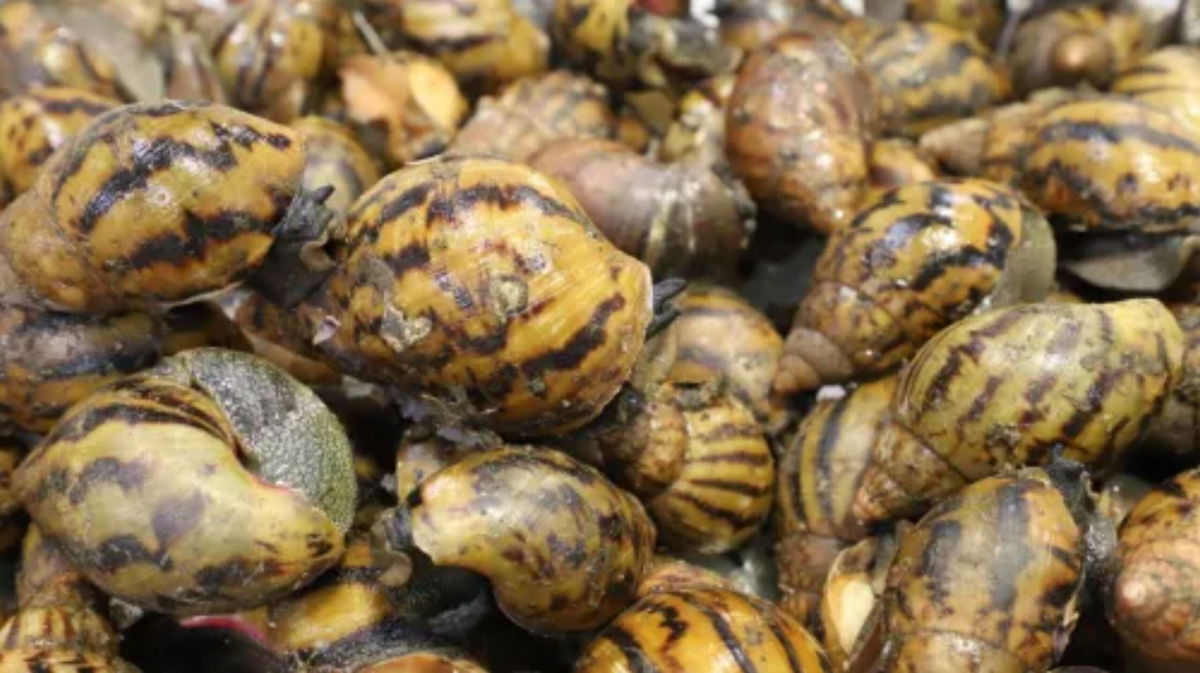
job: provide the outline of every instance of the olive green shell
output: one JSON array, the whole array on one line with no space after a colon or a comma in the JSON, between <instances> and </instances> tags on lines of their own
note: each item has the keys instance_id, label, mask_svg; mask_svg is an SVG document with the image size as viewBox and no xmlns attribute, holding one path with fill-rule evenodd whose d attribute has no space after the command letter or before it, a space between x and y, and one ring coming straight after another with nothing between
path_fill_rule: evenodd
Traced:
<instances>
[{"instance_id":1,"label":"olive green shell","mask_svg":"<svg viewBox=\"0 0 1200 673\"><path fill-rule=\"evenodd\" d=\"M1180 672L1194 670L1200 663L1200 622L1196 618L1200 597L1200 567L1195 550L1200 541L1200 471L1189 470L1156 487L1136 504L1120 528L1118 556L1110 604L1110 618L1127 647L1146 659L1149 665L1145 670Z\"/></svg>"},{"instance_id":2,"label":"olive green shell","mask_svg":"<svg viewBox=\"0 0 1200 673\"><path fill-rule=\"evenodd\" d=\"M905 515L971 482L1008 467L1043 463L1060 447L1064 456L1098 470L1114 465L1162 407L1180 373L1184 338L1174 318L1158 300L1141 299L1103 304L1034 304L997 310L960 321L923 346L903 372L890 406L891 421L876 444L853 509L856 516L867 523Z\"/></svg>"},{"instance_id":3,"label":"olive green shell","mask_svg":"<svg viewBox=\"0 0 1200 673\"><path fill-rule=\"evenodd\" d=\"M1054 660L1058 643L1064 642L1074 625L1073 603L1082 581L1081 534L1062 497L1039 469L981 480L939 504L902 538L886 584L885 603L888 637L882 670L886 673L1021 673L1047 670Z\"/></svg>"},{"instance_id":4,"label":"olive green shell","mask_svg":"<svg viewBox=\"0 0 1200 673\"><path fill-rule=\"evenodd\" d=\"M54 151L87 125L91 119L120 105L118 101L83 90L68 88L47 88L9 98L0 103L0 174L14 196L24 192L32 187L41 167Z\"/></svg>"},{"instance_id":5,"label":"olive green shell","mask_svg":"<svg viewBox=\"0 0 1200 673\"><path fill-rule=\"evenodd\" d=\"M886 426L888 406L898 383L894 375L851 389L838 398L818 400L784 448L780 460L776 489L776 563L782 595L780 605L796 618L807 621L813 617L828 572L837 554L849 542L863 537L866 532L854 516L852 507L871 455L871 449Z\"/></svg>"},{"instance_id":6,"label":"olive green shell","mask_svg":"<svg viewBox=\"0 0 1200 673\"><path fill-rule=\"evenodd\" d=\"M270 364L244 353L199 348L165 360L154 370L120 380L72 408L14 474L14 489L34 520L90 581L107 593L146 608L179 615L223 612L255 606L295 590L335 563L342 550L342 536L353 516L355 489L349 443L339 423L313 393Z\"/></svg>"},{"instance_id":7,"label":"olive green shell","mask_svg":"<svg viewBox=\"0 0 1200 673\"><path fill-rule=\"evenodd\" d=\"M408 498L414 544L437 564L472 569L490 579L497 602L508 617L527 630L546 634L586 630L603 625L630 602L654 551L654 527L635 498L612 485L597 471L553 450L504 448L478 453L431 475Z\"/></svg>"},{"instance_id":8,"label":"olive green shell","mask_svg":"<svg viewBox=\"0 0 1200 673\"><path fill-rule=\"evenodd\" d=\"M306 161L301 183L304 190L311 191L328 186L334 187L334 191L324 205L339 214L344 215L361 194L378 182L382 174L379 164L356 139L352 131L343 125L325 118L310 116L294 121L290 127L299 132L304 144Z\"/></svg>"},{"instance_id":9,"label":"olive green shell","mask_svg":"<svg viewBox=\"0 0 1200 673\"><path fill-rule=\"evenodd\" d=\"M600 235L574 199L559 184L525 166L494 159L438 159L409 166L384 178L350 209L347 240L338 253L338 266L308 312L319 346L350 374L431 395L497 431L519 435L551 434L580 426L595 417L627 378L640 351L651 314L650 277L645 266L616 249Z\"/></svg>"},{"instance_id":10,"label":"olive green shell","mask_svg":"<svg viewBox=\"0 0 1200 673\"><path fill-rule=\"evenodd\" d=\"M988 50L972 37L944 24L899 22L890 26L871 29L855 46L864 71L870 74L877 91L881 133L912 137L946 122L972 115L1003 102L1012 95L1008 77L990 63Z\"/></svg>"},{"instance_id":11,"label":"olive green shell","mask_svg":"<svg viewBox=\"0 0 1200 673\"><path fill-rule=\"evenodd\" d=\"M231 25L226 26L212 47L213 63L232 104L238 108L280 122L288 122L304 114L317 86L317 80L326 71L334 37L332 33L339 9L333 0L251 0L234 11Z\"/></svg>"},{"instance_id":12,"label":"olive green shell","mask_svg":"<svg viewBox=\"0 0 1200 673\"><path fill-rule=\"evenodd\" d=\"M1173 115L1182 122L1189 124L1200 134L1200 49L1191 46L1173 45L1155 51L1140 58L1133 66L1121 72L1112 84L1111 91L1128 97Z\"/></svg>"},{"instance_id":13,"label":"olive green shell","mask_svg":"<svg viewBox=\"0 0 1200 673\"><path fill-rule=\"evenodd\" d=\"M563 70L557 70L546 74L523 78L508 86L497 97L486 97L480 100L473 115L456 134L447 151L459 155L486 155L506 158L513 161L524 161L551 141L568 138L608 138L613 136L616 122L607 100L607 91L602 85L584 76Z\"/></svg>"},{"instance_id":14,"label":"olive green shell","mask_svg":"<svg viewBox=\"0 0 1200 673\"><path fill-rule=\"evenodd\" d=\"M103 386L123 376L153 366L160 358L165 329L161 319L142 313L130 313L107 316L89 316L37 311L18 307L0 307L0 426L39 433L47 432L69 407Z\"/></svg>"},{"instance_id":15,"label":"olive green shell","mask_svg":"<svg viewBox=\"0 0 1200 673\"><path fill-rule=\"evenodd\" d=\"M244 278L262 262L274 241L274 230L299 189L305 153L294 131L227 107L195 102L169 102L126 106L100 116L48 160L33 186L0 215L0 284L11 299L70 312L108 313L181 302L225 287Z\"/></svg>"},{"instance_id":16,"label":"olive green shell","mask_svg":"<svg viewBox=\"0 0 1200 673\"><path fill-rule=\"evenodd\" d=\"M1015 191L994 183L972 179L948 179L910 184L886 193L864 208L848 226L834 233L816 263L810 286L797 309L775 382L776 391L791 392L862 375L878 374L893 370L938 331L969 314L984 309L1042 299L1052 286L1055 246L1044 218Z\"/></svg>"},{"instance_id":17,"label":"olive green shell","mask_svg":"<svg viewBox=\"0 0 1200 673\"><path fill-rule=\"evenodd\" d=\"M769 47L751 55L740 70L728 104L726 123L726 149L730 163L760 207L768 214L801 227L809 227L828 234L847 224L857 209L867 183L866 147L875 126L875 107L868 78L852 54L835 39L808 35L794 35L774 41Z\"/></svg>"},{"instance_id":18,"label":"olive green shell","mask_svg":"<svg viewBox=\"0 0 1200 673\"><path fill-rule=\"evenodd\" d=\"M1026 195L1055 221L1073 229L1130 230L1152 232L1186 229L1200 207L1200 134L1193 127L1160 110L1129 100L1112 97L1069 103L1050 110L1033 125L1031 148L1022 161L1020 185Z\"/></svg>"},{"instance_id":19,"label":"olive green shell","mask_svg":"<svg viewBox=\"0 0 1200 673\"><path fill-rule=\"evenodd\" d=\"M799 624L770 603L726 589L696 587L665 590L648 595L609 624L586 648L573 669L574 673L733 673L755 671L778 673L827 673L830 669L819 643Z\"/></svg>"}]
</instances>

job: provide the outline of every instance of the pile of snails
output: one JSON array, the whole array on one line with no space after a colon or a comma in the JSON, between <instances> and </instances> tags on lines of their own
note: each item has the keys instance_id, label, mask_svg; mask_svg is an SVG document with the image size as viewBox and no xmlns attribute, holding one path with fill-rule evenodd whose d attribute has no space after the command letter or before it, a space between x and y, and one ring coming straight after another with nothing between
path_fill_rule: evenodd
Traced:
<instances>
[{"instance_id":1,"label":"pile of snails","mask_svg":"<svg viewBox=\"0 0 1200 673\"><path fill-rule=\"evenodd\" d=\"M0 3L0 671L18 673L1044 673L1180 673L1200 670L1200 256L1200 3L1193 0L719 0L711 12L674 0L8 0Z\"/></svg>"}]
</instances>

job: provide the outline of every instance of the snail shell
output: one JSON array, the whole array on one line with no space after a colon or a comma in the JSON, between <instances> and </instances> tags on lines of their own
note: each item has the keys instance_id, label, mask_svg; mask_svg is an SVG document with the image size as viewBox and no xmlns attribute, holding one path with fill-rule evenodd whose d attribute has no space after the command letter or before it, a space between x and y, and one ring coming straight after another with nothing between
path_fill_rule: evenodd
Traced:
<instances>
[{"instance_id":1,"label":"snail shell","mask_svg":"<svg viewBox=\"0 0 1200 673\"><path fill-rule=\"evenodd\" d=\"M30 190L42 165L54 151L87 125L93 118L121 104L113 99L77 89L50 87L12 97L0 102L0 135L5 141L0 147L0 173L14 196Z\"/></svg>"}]
</instances>

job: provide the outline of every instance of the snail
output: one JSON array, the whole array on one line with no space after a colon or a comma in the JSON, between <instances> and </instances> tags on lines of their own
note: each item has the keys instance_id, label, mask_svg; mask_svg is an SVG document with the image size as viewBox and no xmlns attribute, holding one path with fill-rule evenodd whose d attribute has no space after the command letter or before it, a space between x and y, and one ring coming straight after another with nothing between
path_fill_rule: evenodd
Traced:
<instances>
[{"instance_id":1,"label":"snail","mask_svg":"<svg viewBox=\"0 0 1200 673\"><path fill-rule=\"evenodd\" d=\"M252 607L291 592L334 564L343 550L342 536L354 515L355 485L348 440L337 420L313 393L276 367L245 353L202 347L167 358L151 370L119 380L72 407L13 475L14 491L34 520L88 580L105 592L140 607L180 615L225 612Z\"/></svg>"},{"instance_id":2,"label":"snail","mask_svg":"<svg viewBox=\"0 0 1200 673\"><path fill-rule=\"evenodd\" d=\"M826 234L848 224L858 206L867 180L867 143L875 129L874 104L868 79L852 54L835 39L803 34L780 38L764 49L751 54L741 68L729 100L726 121L726 149L731 166L766 214Z\"/></svg>"},{"instance_id":3,"label":"snail","mask_svg":"<svg viewBox=\"0 0 1200 673\"><path fill-rule=\"evenodd\" d=\"M207 44L201 36L186 29L179 19L164 19L163 29L154 38L153 49L162 63L163 75L163 94L165 98L179 100L205 100L223 104L228 103L228 98Z\"/></svg>"},{"instance_id":4,"label":"snail","mask_svg":"<svg viewBox=\"0 0 1200 673\"><path fill-rule=\"evenodd\" d=\"M563 70L556 70L549 73L522 78L506 87L498 96L481 98L472 116L457 133L447 149L448 154L493 156L520 162L526 161L540 149L555 140L571 138L609 138L614 135L616 122L609 106L605 87L585 76Z\"/></svg>"},{"instance_id":5,"label":"snail","mask_svg":"<svg viewBox=\"0 0 1200 673\"><path fill-rule=\"evenodd\" d=\"M784 394L893 370L939 330L972 313L1001 306L1042 299L1052 287L1055 246L1046 221L1018 193L989 181L962 179L908 184L879 196L832 237L816 263L811 284L799 303L773 385L776 392Z\"/></svg>"},{"instance_id":6,"label":"snail","mask_svg":"<svg viewBox=\"0 0 1200 673\"><path fill-rule=\"evenodd\" d=\"M599 139L568 139L550 143L526 161L534 168L564 182L599 229L615 246L645 262L656 277L688 276L731 277L741 251L747 247L753 227L754 205L739 183L724 178L704 164L690 161L663 163L639 155L618 142Z\"/></svg>"},{"instance_id":7,"label":"snail","mask_svg":"<svg viewBox=\"0 0 1200 673\"><path fill-rule=\"evenodd\" d=\"M962 320L938 334L919 350L901 376L889 407L890 420L876 443L853 506L854 517L863 522L881 521L911 514L968 484L1006 467L1044 463L1057 454L1101 472L1116 463L1161 408L1180 374L1183 340L1179 325L1158 300L1142 299L1100 304L1032 304L995 310Z\"/></svg>"},{"instance_id":8,"label":"snail","mask_svg":"<svg viewBox=\"0 0 1200 673\"><path fill-rule=\"evenodd\" d=\"M117 68L105 53L79 33L46 16L46 7L31 0L16 0L0 6L0 26L3 30L0 40L0 54L2 58L0 69L0 93L7 97L45 86L71 87L111 99L127 100L130 94L118 78Z\"/></svg>"},{"instance_id":9,"label":"snail","mask_svg":"<svg viewBox=\"0 0 1200 673\"><path fill-rule=\"evenodd\" d=\"M1047 12L1023 22L1016 31L1009 60L1015 90L1022 96L1039 89L1055 86L1072 87L1081 83L1087 83L1098 89L1106 88L1117 74L1129 68L1142 52L1143 25L1136 14L1093 7L1068 7Z\"/></svg>"},{"instance_id":10,"label":"snail","mask_svg":"<svg viewBox=\"0 0 1200 673\"><path fill-rule=\"evenodd\" d=\"M31 189L14 201L0 216L0 291L5 303L77 313L113 313L137 309L153 310L196 299L242 280L259 268L259 286L286 303L289 293L302 294L328 272L328 261L318 247L325 239L329 213L319 205L331 190L304 191L300 184L305 159L300 137L290 129L223 106L197 102L162 102L124 106L98 116L48 160Z\"/></svg>"},{"instance_id":11,"label":"snail","mask_svg":"<svg viewBox=\"0 0 1200 673\"><path fill-rule=\"evenodd\" d=\"M886 138L874 141L869 145L867 154L868 184L868 194L865 202L869 202L880 195L892 189L914 183L932 181L939 177L934 159L912 141L902 138Z\"/></svg>"},{"instance_id":12,"label":"snail","mask_svg":"<svg viewBox=\"0 0 1200 673\"><path fill-rule=\"evenodd\" d=\"M1129 67L1119 72L1111 86L1111 93L1124 95L1173 115L1181 121L1200 130L1200 86L1195 78L1200 74L1200 53L1193 47L1174 45L1156 50L1139 58Z\"/></svg>"},{"instance_id":13,"label":"snail","mask_svg":"<svg viewBox=\"0 0 1200 673\"><path fill-rule=\"evenodd\" d=\"M632 370L652 318L652 292L647 267L611 246L596 230L579 205L559 183L525 166L496 159L450 158L418 163L389 175L361 197L349 212L347 241L336 251L338 268L302 308L318 348L349 375L405 388L438 408L450 407L464 420L515 436L549 435L578 427L597 416Z\"/></svg>"},{"instance_id":14,"label":"snail","mask_svg":"<svg viewBox=\"0 0 1200 673\"><path fill-rule=\"evenodd\" d=\"M345 126L324 118L309 116L296 120L290 126L299 133L304 143L306 161L301 180L302 189L312 192L330 185L335 189L324 205L342 217L362 193L374 185L381 178L381 170L375 159L359 144L352 131Z\"/></svg>"}]
</instances>

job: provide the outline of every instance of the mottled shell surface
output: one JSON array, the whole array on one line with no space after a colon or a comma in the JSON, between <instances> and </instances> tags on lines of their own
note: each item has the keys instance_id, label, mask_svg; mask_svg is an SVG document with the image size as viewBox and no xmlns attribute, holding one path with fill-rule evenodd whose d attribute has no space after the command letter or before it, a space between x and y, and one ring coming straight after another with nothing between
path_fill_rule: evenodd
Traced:
<instances>
[{"instance_id":1,"label":"mottled shell surface","mask_svg":"<svg viewBox=\"0 0 1200 673\"><path fill-rule=\"evenodd\" d=\"M311 191L330 185L335 190L324 205L339 214L345 214L356 200L380 179L381 171L377 162L358 142L350 129L331 120L313 116L308 116L298 120L291 125L294 130L298 131L304 143L306 161L301 183L303 189Z\"/></svg>"},{"instance_id":2,"label":"mottled shell surface","mask_svg":"<svg viewBox=\"0 0 1200 673\"><path fill-rule=\"evenodd\" d=\"M1066 639L1073 625L1073 602L1082 582L1081 534L1061 496L1041 470L984 479L941 503L903 537L888 578L885 598L888 638L882 670L888 673L962 673L967 672L1012 673L1047 670L1056 656L1056 643Z\"/></svg>"},{"instance_id":3,"label":"mottled shell surface","mask_svg":"<svg viewBox=\"0 0 1200 673\"><path fill-rule=\"evenodd\" d=\"M0 410L0 425L37 433L48 432L67 409L108 383L154 365L162 354L165 327L160 319L146 314L132 313L107 316L88 316L36 311L15 307L0 307Z\"/></svg>"},{"instance_id":4,"label":"mottled shell surface","mask_svg":"<svg viewBox=\"0 0 1200 673\"><path fill-rule=\"evenodd\" d=\"M584 76L563 70L557 70L544 75L523 78L507 87L496 98L486 97L480 101L474 114L455 136L448 149L449 153L464 155L489 155L523 162L550 142L568 138L608 138L613 136L616 122L607 100L607 92L602 85Z\"/></svg>"},{"instance_id":5,"label":"mottled shell surface","mask_svg":"<svg viewBox=\"0 0 1200 673\"><path fill-rule=\"evenodd\" d=\"M886 193L862 210L847 227L835 232L816 263L810 287L799 304L774 385L781 393L812 387L816 382L845 380L856 374L884 373L896 367L939 330L980 309L1042 299L1053 283L1054 242L1044 219L1013 190L988 181L963 179L914 183Z\"/></svg>"},{"instance_id":6,"label":"mottled shell surface","mask_svg":"<svg viewBox=\"0 0 1200 673\"><path fill-rule=\"evenodd\" d=\"M798 623L769 603L725 589L715 588L684 588L653 593L640 601L607 626L586 648L573 669L574 673L692 673L698 671L713 673L735 673L749 671L770 671L774 673L824 673L830 670L819 643Z\"/></svg>"},{"instance_id":7,"label":"mottled shell surface","mask_svg":"<svg viewBox=\"0 0 1200 673\"><path fill-rule=\"evenodd\" d=\"M292 592L335 563L342 551L342 535L352 519L355 495L349 443L336 419L311 392L266 362L232 351L198 348L165 361L153 370L118 381L72 408L14 474L14 491L48 538L57 542L74 565L104 592L148 609L182 615L246 609Z\"/></svg>"},{"instance_id":8,"label":"mottled shell surface","mask_svg":"<svg viewBox=\"0 0 1200 673\"><path fill-rule=\"evenodd\" d=\"M950 26L975 37L983 44L991 44L999 34L1005 23L1005 0L907 0L905 18L915 22L934 22Z\"/></svg>"},{"instance_id":9,"label":"mottled shell surface","mask_svg":"<svg viewBox=\"0 0 1200 673\"><path fill-rule=\"evenodd\" d=\"M936 162L913 142L903 138L883 138L870 143L867 156L869 190L872 198L892 189L914 183L935 180L938 176Z\"/></svg>"},{"instance_id":10,"label":"mottled shell surface","mask_svg":"<svg viewBox=\"0 0 1200 673\"><path fill-rule=\"evenodd\" d=\"M63 88L47 88L9 98L0 104L0 174L14 196L31 188L41 167L53 152L83 128L95 117L121 104L115 100L79 89Z\"/></svg>"},{"instance_id":11,"label":"mottled shell surface","mask_svg":"<svg viewBox=\"0 0 1200 673\"><path fill-rule=\"evenodd\" d=\"M1153 670L1183 671L1200 665L1200 622L1195 617L1200 599L1200 565L1195 550L1200 540L1200 471L1190 470L1156 487L1136 504L1121 527L1117 566L1109 610L1111 620L1127 646L1157 664Z\"/></svg>"},{"instance_id":12,"label":"mottled shell surface","mask_svg":"<svg viewBox=\"0 0 1200 673\"><path fill-rule=\"evenodd\" d=\"M952 120L973 115L1008 99L1011 91L1007 76L990 63L988 51L972 37L948 26L937 23L918 23L900 22L891 26L875 29L855 47L864 71L870 74L877 92L881 131L887 134L914 137L929 129Z\"/></svg>"},{"instance_id":13,"label":"mottled shell surface","mask_svg":"<svg viewBox=\"0 0 1200 673\"><path fill-rule=\"evenodd\" d=\"M1160 410L1180 373L1184 337L1167 308L1156 300L1142 299L1103 304L1034 304L997 310L957 322L925 345L903 372L890 408L891 421L873 448L873 457L854 506L856 515L865 522L893 518L1004 468L1045 462L1055 447L1062 447L1064 456L1099 470L1113 465Z\"/></svg>"},{"instance_id":14,"label":"mottled shell surface","mask_svg":"<svg viewBox=\"0 0 1200 673\"><path fill-rule=\"evenodd\" d=\"M1032 129L1032 148L1023 161L1020 185L1029 198L1051 217L1061 220L1064 226L1081 229L1136 230L1144 232L1184 229L1200 210L1200 182L1195 177L1200 170L1200 136L1196 129L1155 108L1124 99L1104 98L1061 105L1042 116Z\"/></svg>"},{"instance_id":15,"label":"mottled shell surface","mask_svg":"<svg viewBox=\"0 0 1200 673\"><path fill-rule=\"evenodd\" d=\"M764 212L797 225L828 233L848 223L858 207L867 178L866 143L874 128L874 108L869 81L853 55L834 38L799 35L779 39L767 48L751 55L741 69L729 101L726 120L726 148L731 165Z\"/></svg>"},{"instance_id":16,"label":"mottled shell surface","mask_svg":"<svg viewBox=\"0 0 1200 673\"><path fill-rule=\"evenodd\" d=\"M1180 375L1163 409L1151 422L1146 434L1146 441L1158 448L1179 456L1195 456L1200 445L1200 307L1192 303L1170 307L1185 337L1184 350Z\"/></svg>"},{"instance_id":17,"label":"mottled shell surface","mask_svg":"<svg viewBox=\"0 0 1200 673\"><path fill-rule=\"evenodd\" d=\"M726 381L731 392L751 407L760 421L770 422L782 414L781 401L771 395L771 382L782 351L783 340L768 318L733 291L717 286L694 285L675 303L681 314L673 324L677 341L677 355L666 377L674 381L697 382L713 379Z\"/></svg>"},{"instance_id":18,"label":"mottled shell surface","mask_svg":"<svg viewBox=\"0 0 1200 673\"><path fill-rule=\"evenodd\" d=\"M83 42L76 33L45 18L38 9L37 3L29 0L17 0L0 5L0 93L12 95L48 86L70 87L85 90L110 98L121 98L121 88L117 81L116 68L111 60Z\"/></svg>"},{"instance_id":19,"label":"mottled shell surface","mask_svg":"<svg viewBox=\"0 0 1200 673\"><path fill-rule=\"evenodd\" d=\"M636 57L629 50L630 17L635 11L634 0L555 0L551 29L556 49L561 49L568 62L586 66L590 72L602 82L623 85L633 78L637 68Z\"/></svg>"},{"instance_id":20,"label":"mottled shell surface","mask_svg":"<svg viewBox=\"0 0 1200 673\"><path fill-rule=\"evenodd\" d=\"M1124 95L1173 115L1181 121L1189 124L1200 134L1200 49L1191 46L1173 45L1153 52L1141 58L1131 67L1121 72L1112 84L1111 92Z\"/></svg>"},{"instance_id":21,"label":"mottled shell surface","mask_svg":"<svg viewBox=\"0 0 1200 673\"><path fill-rule=\"evenodd\" d=\"M549 178L522 165L491 159L449 159L416 164L388 176L356 203L350 214L348 238L323 298L336 327L319 346L357 376L418 389L458 405L497 431L521 435L549 434L580 426L596 416L630 374L651 315L649 273L645 266L614 248L596 230L572 196Z\"/></svg>"},{"instance_id":22,"label":"mottled shell surface","mask_svg":"<svg viewBox=\"0 0 1200 673\"><path fill-rule=\"evenodd\" d=\"M612 485L597 471L555 451L543 449L500 449L475 454L430 476L409 498L413 540L435 563L470 569L489 577L499 606L514 621L533 632L554 633L584 630L602 625L630 603L653 554L655 529L634 497Z\"/></svg>"},{"instance_id":23,"label":"mottled shell surface","mask_svg":"<svg viewBox=\"0 0 1200 673\"><path fill-rule=\"evenodd\" d=\"M0 274L6 291L25 294L17 300L71 312L112 312L180 302L223 288L245 277L262 262L274 241L273 232L299 188L305 153L295 131L217 104L168 102L121 107L98 117L48 161L32 187L5 210L0 219L0 248L6 268Z\"/></svg>"}]
</instances>

